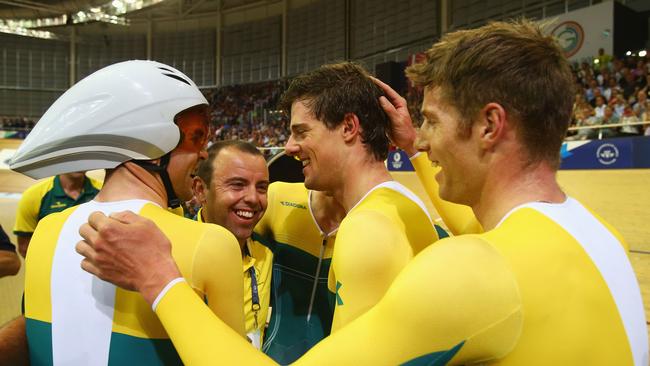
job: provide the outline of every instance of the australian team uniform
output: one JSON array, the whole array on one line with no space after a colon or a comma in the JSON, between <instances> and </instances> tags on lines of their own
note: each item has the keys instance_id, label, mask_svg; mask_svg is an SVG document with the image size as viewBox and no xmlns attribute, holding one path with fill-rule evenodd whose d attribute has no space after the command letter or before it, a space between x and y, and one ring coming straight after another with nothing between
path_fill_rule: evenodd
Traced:
<instances>
[{"instance_id":1,"label":"australian team uniform","mask_svg":"<svg viewBox=\"0 0 650 366\"><path fill-rule=\"evenodd\" d=\"M59 175L45 179L35 184L24 191L19 202L16 214L16 221L13 231L16 236L27 237L31 236L34 232L39 221L49 214L62 211L70 207L92 200L102 187L102 182L96 180L86 176L84 182L82 190L78 198L74 199L68 196L61 185Z\"/></svg>"},{"instance_id":2,"label":"australian team uniform","mask_svg":"<svg viewBox=\"0 0 650 366\"><path fill-rule=\"evenodd\" d=\"M78 231L91 212L100 211L107 215L113 212L130 210L154 221L172 243L172 254L193 297L209 305L203 307L212 311L232 328L231 332L242 339L244 334L241 256L236 239L225 229L214 225L197 223L174 214L146 200L128 200L105 203L93 201L48 216L41 221L32 238L26 262L25 297L25 312L30 361L34 365L122 365L129 364L168 365L181 364L181 360L163 327L152 309L137 292L127 291L99 279L80 268L82 258L75 250L75 246L81 238ZM189 315L179 308L174 315L184 319ZM197 344L207 347L206 340L192 337Z\"/></svg>"},{"instance_id":3,"label":"australian team uniform","mask_svg":"<svg viewBox=\"0 0 650 366\"><path fill-rule=\"evenodd\" d=\"M482 233L458 236L443 240L422 250L398 275L377 305L319 343L296 362L297 365L335 364L340 365L438 365L479 363L493 365L625 365L644 366L648 364L648 338L643 305L638 284L628 258L624 241L613 228L577 201L569 197L559 204L533 202L514 207L494 229ZM226 349L233 354L232 359L261 365L274 363L262 354L248 350L248 345L235 337L226 337L228 328L192 297L188 286L178 283L163 297L157 313L167 330L179 340L176 346L185 362L205 366L216 360L231 360L230 356L223 357ZM173 315L173 311L179 307L201 319L201 336L218 341L219 346L207 353L191 344L193 328ZM415 168L431 169L424 156L414 159Z\"/></svg>"},{"instance_id":4,"label":"australian team uniform","mask_svg":"<svg viewBox=\"0 0 650 366\"><path fill-rule=\"evenodd\" d=\"M311 192L301 183L274 182L268 188L268 205L265 215L256 227L253 238L261 242L273 251L273 267L271 299L272 314L263 348L265 353L281 364L287 364L294 361L330 333L334 309L334 293L328 290L328 278L336 234L336 229L328 233L324 232L318 225L311 211Z\"/></svg>"}]
</instances>

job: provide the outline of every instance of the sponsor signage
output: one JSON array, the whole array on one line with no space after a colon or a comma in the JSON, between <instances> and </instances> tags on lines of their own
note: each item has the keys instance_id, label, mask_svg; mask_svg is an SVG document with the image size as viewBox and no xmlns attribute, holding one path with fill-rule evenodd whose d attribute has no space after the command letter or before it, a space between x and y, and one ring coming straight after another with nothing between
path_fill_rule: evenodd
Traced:
<instances>
[{"instance_id":1,"label":"sponsor signage","mask_svg":"<svg viewBox=\"0 0 650 366\"><path fill-rule=\"evenodd\" d=\"M561 154L562 160L561 169L616 169L645 168L650 167L650 137L627 137L623 138L611 138L602 140L580 141L575 141L565 142L562 147Z\"/></svg>"},{"instance_id":2,"label":"sponsor signage","mask_svg":"<svg viewBox=\"0 0 650 366\"><path fill-rule=\"evenodd\" d=\"M602 140L568 141L563 144L561 150L561 169L571 170L576 169L617 169L650 168L650 137L640 137L611 138ZM406 153L399 150L390 152L386 162L389 171L415 171Z\"/></svg>"},{"instance_id":3,"label":"sponsor signage","mask_svg":"<svg viewBox=\"0 0 650 366\"><path fill-rule=\"evenodd\" d=\"M414 171L414 167L412 165L408 156L404 151L400 150L390 151L386 162L389 171Z\"/></svg>"}]
</instances>

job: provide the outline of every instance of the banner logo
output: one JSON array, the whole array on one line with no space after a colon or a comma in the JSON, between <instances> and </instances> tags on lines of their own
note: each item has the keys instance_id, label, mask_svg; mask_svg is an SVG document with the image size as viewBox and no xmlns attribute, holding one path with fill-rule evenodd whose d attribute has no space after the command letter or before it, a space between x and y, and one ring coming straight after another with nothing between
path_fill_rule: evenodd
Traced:
<instances>
[{"instance_id":1,"label":"banner logo","mask_svg":"<svg viewBox=\"0 0 650 366\"><path fill-rule=\"evenodd\" d=\"M401 169L403 163L401 160L401 155L399 152L395 152L393 155L392 167L395 169Z\"/></svg>"},{"instance_id":2,"label":"banner logo","mask_svg":"<svg viewBox=\"0 0 650 366\"><path fill-rule=\"evenodd\" d=\"M584 31L580 24L574 21L565 21L556 26L551 33L557 40L564 53L565 57L569 58L577 53L581 48L583 44L585 36L584 35Z\"/></svg>"},{"instance_id":3,"label":"banner logo","mask_svg":"<svg viewBox=\"0 0 650 366\"><path fill-rule=\"evenodd\" d=\"M600 146L599 146L596 152L597 158L600 163L604 165L610 165L616 162L619 156L619 152L618 148L614 145L609 143L606 143Z\"/></svg>"}]
</instances>

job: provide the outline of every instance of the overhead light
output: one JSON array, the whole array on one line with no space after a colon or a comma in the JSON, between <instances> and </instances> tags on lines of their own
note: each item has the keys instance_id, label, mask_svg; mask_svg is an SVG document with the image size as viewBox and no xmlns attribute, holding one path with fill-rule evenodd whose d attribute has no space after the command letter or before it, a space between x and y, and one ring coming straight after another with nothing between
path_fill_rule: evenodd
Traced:
<instances>
[{"instance_id":1,"label":"overhead light","mask_svg":"<svg viewBox=\"0 0 650 366\"><path fill-rule=\"evenodd\" d=\"M646 50L642 50L637 54L641 57L645 57L647 53L647 51Z\"/></svg>"},{"instance_id":2,"label":"overhead light","mask_svg":"<svg viewBox=\"0 0 650 366\"><path fill-rule=\"evenodd\" d=\"M73 14L53 17L33 19L8 19L4 20L0 19L0 32L48 39L60 39L57 35L51 32L38 30L33 28L60 26L83 23L91 21L96 21L128 26L129 22L123 15L129 12L139 10L159 3L165 0L108 0L105 4L80 10Z\"/></svg>"},{"instance_id":3,"label":"overhead light","mask_svg":"<svg viewBox=\"0 0 650 366\"><path fill-rule=\"evenodd\" d=\"M633 53L631 51L627 51L626 54L628 56L629 56Z\"/></svg>"},{"instance_id":4,"label":"overhead light","mask_svg":"<svg viewBox=\"0 0 650 366\"><path fill-rule=\"evenodd\" d=\"M48 39L58 39L57 35L51 32L47 31L35 30L22 27L8 26L4 21L0 20L0 33L4 33L37 38Z\"/></svg>"}]
</instances>

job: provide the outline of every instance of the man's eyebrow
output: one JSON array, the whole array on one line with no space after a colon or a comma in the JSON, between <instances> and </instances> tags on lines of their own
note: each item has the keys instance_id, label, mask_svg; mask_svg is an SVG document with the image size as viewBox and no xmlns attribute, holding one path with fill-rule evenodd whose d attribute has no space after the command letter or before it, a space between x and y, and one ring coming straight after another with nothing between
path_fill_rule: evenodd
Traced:
<instances>
[{"instance_id":1,"label":"man's eyebrow","mask_svg":"<svg viewBox=\"0 0 650 366\"><path fill-rule=\"evenodd\" d=\"M226 178L226 183L240 183L238 182L246 183L248 182L245 178L241 177L232 177L227 179Z\"/></svg>"},{"instance_id":2,"label":"man's eyebrow","mask_svg":"<svg viewBox=\"0 0 650 366\"><path fill-rule=\"evenodd\" d=\"M421 114L429 119L433 119L437 117L436 116L435 112L434 112L429 109L424 108L422 109L421 110Z\"/></svg>"}]
</instances>

